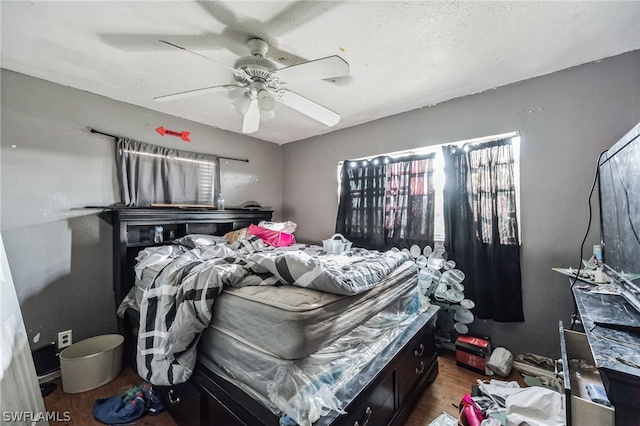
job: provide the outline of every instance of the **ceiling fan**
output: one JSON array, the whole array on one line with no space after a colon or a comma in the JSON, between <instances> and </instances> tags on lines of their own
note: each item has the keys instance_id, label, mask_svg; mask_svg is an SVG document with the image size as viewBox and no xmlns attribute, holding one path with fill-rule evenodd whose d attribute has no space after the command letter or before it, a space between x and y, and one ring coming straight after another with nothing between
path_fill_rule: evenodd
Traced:
<instances>
[{"instance_id":1,"label":"ceiling fan","mask_svg":"<svg viewBox=\"0 0 640 426\"><path fill-rule=\"evenodd\" d=\"M243 116L242 133L255 133L259 128L260 120L273 118L275 105L279 102L304 114L328 126L335 126L340 120L339 114L295 92L283 87L287 84L344 76L349 73L349 64L337 55L278 69L274 63L265 57L268 51L268 44L261 39L253 38L246 43L251 55L239 58L233 68L180 46L161 40L166 45L197 55L229 70L233 73L236 84L207 87L153 98L160 102L169 101L221 91L228 91L235 99L232 103L232 107Z\"/></svg>"}]
</instances>

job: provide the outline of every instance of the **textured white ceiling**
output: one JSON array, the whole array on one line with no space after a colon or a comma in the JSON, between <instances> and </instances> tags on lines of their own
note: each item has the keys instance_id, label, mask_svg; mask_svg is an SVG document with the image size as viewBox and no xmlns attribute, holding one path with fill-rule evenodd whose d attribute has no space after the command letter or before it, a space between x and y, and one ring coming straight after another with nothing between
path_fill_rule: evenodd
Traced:
<instances>
[{"instance_id":1,"label":"textured white ceiling","mask_svg":"<svg viewBox=\"0 0 640 426\"><path fill-rule=\"evenodd\" d=\"M2 1L0 5L1 21L1 64L4 68L238 133L242 130L242 117L231 108L229 95L216 93L164 103L154 102L153 97L199 88L234 83L231 72L205 59L164 45L157 40L167 40L232 67L238 57L248 55L246 40L259 36L271 45L269 56L280 67L338 54L350 64L350 76L286 86L342 115L339 125L330 128L278 103L275 118L261 123L259 131L250 136L280 144L295 141L563 69L640 48L640 1L566 2L516 1L512 2L448 1L297 1L236 1L216 2L194 1Z\"/></svg>"}]
</instances>

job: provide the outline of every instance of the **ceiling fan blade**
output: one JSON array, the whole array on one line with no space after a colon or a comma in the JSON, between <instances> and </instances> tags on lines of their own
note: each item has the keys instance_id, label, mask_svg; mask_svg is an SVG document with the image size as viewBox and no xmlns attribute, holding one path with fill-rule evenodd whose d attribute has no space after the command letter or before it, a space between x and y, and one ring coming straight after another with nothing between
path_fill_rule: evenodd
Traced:
<instances>
[{"instance_id":1,"label":"ceiling fan blade","mask_svg":"<svg viewBox=\"0 0 640 426\"><path fill-rule=\"evenodd\" d=\"M202 95L219 91L228 90L233 90L239 87L235 85L223 85L221 86L216 86L198 89L182 92L161 96L154 98L155 101L162 102L170 101L196 96Z\"/></svg>"},{"instance_id":2,"label":"ceiling fan blade","mask_svg":"<svg viewBox=\"0 0 640 426\"><path fill-rule=\"evenodd\" d=\"M171 39L176 45L188 46L192 49L199 49L218 50L226 48L226 40L217 34L213 33L196 34L188 35L164 34L149 34L145 35L138 33L97 33L97 36L105 43L120 50L127 51L159 51L164 49L164 44L158 45L159 40Z\"/></svg>"},{"instance_id":3,"label":"ceiling fan blade","mask_svg":"<svg viewBox=\"0 0 640 426\"><path fill-rule=\"evenodd\" d=\"M163 40L159 40L160 42L180 50L182 50L203 58L208 60L216 64L229 70L235 74L252 81L252 78L245 72L226 65L213 59L190 50Z\"/></svg>"},{"instance_id":4,"label":"ceiling fan blade","mask_svg":"<svg viewBox=\"0 0 640 426\"><path fill-rule=\"evenodd\" d=\"M315 19L336 7L340 6L343 1L319 2L298 1L289 3L285 8L278 12L268 20L261 23L263 28L269 28L275 36L280 36L288 33L296 29L309 22L309 19Z\"/></svg>"},{"instance_id":5,"label":"ceiling fan blade","mask_svg":"<svg viewBox=\"0 0 640 426\"><path fill-rule=\"evenodd\" d=\"M338 56L332 56L308 62L280 69L271 74L275 77L283 84L293 83L307 81L325 79L347 75L349 72L349 67L348 63Z\"/></svg>"},{"instance_id":6,"label":"ceiling fan blade","mask_svg":"<svg viewBox=\"0 0 640 426\"><path fill-rule=\"evenodd\" d=\"M252 99L250 104L244 116L243 122L242 133L253 133L257 131L259 127L260 121L260 113L257 99Z\"/></svg>"},{"instance_id":7,"label":"ceiling fan blade","mask_svg":"<svg viewBox=\"0 0 640 426\"><path fill-rule=\"evenodd\" d=\"M340 115L333 111L292 91L284 89L276 91L276 99L280 102L330 127L336 125L340 120Z\"/></svg>"}]
</instances>

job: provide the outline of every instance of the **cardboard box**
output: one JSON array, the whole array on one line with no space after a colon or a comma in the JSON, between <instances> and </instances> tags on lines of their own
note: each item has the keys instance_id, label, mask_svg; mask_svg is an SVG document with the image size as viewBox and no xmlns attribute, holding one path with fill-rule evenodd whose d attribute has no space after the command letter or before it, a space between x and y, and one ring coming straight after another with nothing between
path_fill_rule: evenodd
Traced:
<instances>
[{"instance_id":1,"label":"cardboard box","mask_svg":"<svg viewBox=\"0 0 640 426\"><path fill-rule=\"evenodd\" d=\"M478 373L490 375L486 365L491 353L491 349L490 342L488 338L475 337L466 335L462 335L455 341L456 351L456 365L469 369Z\"/></svg>"}]
</instances>

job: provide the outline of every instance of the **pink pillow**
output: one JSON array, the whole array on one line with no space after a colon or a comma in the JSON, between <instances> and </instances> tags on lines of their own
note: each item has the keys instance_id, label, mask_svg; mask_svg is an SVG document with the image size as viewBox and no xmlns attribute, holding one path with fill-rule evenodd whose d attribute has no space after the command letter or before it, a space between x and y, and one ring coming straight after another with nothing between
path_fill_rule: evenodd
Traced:
<instances>
[{"instance_id":1,"label":"pink pillow","mask_svg":"<svg viewBox=\"0 0 640 426\"><path fill-rule=\"evenodd\" d=\"M265 228L251 224L248 229L247 233L257 236L263 240L267 244L278 247L289 246L296 243L295 237L291 234L283 232L275 231Z\"/></svg>"}]
</instances>

